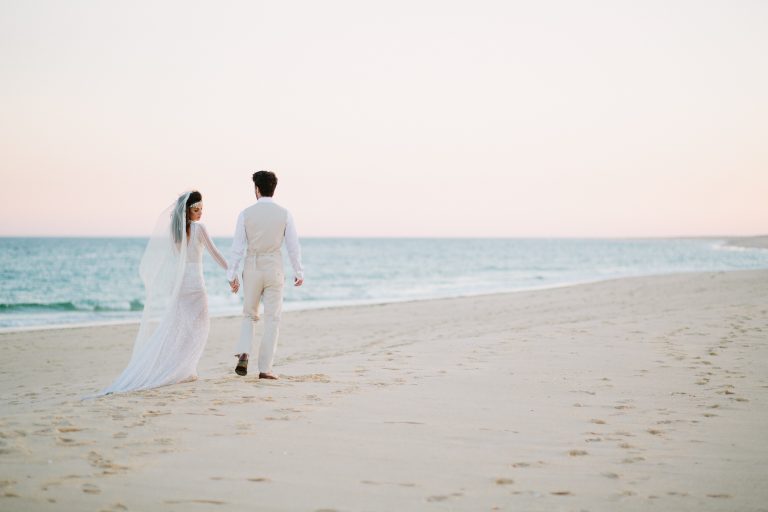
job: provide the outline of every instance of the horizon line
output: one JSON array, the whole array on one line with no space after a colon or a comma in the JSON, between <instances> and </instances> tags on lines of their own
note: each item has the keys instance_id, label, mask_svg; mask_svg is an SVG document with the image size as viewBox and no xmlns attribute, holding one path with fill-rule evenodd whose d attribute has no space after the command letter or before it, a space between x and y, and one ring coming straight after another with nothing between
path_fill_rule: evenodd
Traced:
<instances>
[{"instance_id":1,"label":"horizon line","mask_svg":"<svg viewBox=\"0 0 768 512\"><path fill-rule=\"evenodd\" d=\"M505 236L484 236L462 235L447 236L435 235L392 235L372 236L350 235L316 235L300 236L299 239L356 239L360 240L383 239L430 239L457 240L461 239L474 240L484 239L489 240L527 239L534 240L574 239L610 240L633 239L637 240L646 239L739 239L768 237L768 233L753 235L728 235L724 234L716 235L617 235L595 236L566 235L562 236L542 235L517 236L513 235ZM149 238L149 235L4 235L0 234L0 239L131 239L138 239ZM232 238L232 235L210 235L214 238Z\"/></svg>"}]
</instances>

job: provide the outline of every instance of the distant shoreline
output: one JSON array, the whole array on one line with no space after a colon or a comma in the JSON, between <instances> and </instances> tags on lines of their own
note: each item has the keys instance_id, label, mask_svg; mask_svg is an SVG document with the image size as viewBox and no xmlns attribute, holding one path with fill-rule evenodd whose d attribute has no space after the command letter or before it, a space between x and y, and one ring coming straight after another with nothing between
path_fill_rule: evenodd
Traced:
<instances>
[{"instance_id":1,"label":"distant shoreline","mask_svg":"<svg viewBox=\"0 0 768 512\"><path fill-rule=\"evenodd\" d=\"M730 238L726 240L725 245L728 246L750 248L768 249L768 235L760 235L762 236L746 237Z\"/></svg>"}]
</instances>

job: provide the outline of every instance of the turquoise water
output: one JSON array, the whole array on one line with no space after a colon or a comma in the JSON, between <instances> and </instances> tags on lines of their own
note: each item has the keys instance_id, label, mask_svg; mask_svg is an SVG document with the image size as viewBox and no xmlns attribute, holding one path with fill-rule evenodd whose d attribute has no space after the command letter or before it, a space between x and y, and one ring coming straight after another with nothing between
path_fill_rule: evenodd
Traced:
<instances>
[{"instance_id":1,"label":"turquoise water","mask_svg":"<svg viewBox=\"0 0 768 512\"><path fill-rule=\"evenodd\" d=\"M768 250L726 248L721 241L706 239L639 239L616 240L572 239L374 239L313 238L301 240L307 282L302 288L286 287L286 309L447 297L550 287L620 277L678 272L768 268ZM142 307L143 290L138 274L138 266L146 240L137 238L0 238L0 328L138 320ZM206 254L204 262L211 315L238 314L241 306L240 298L231 295L223 272ZM216 238L215 243L227 255L231 239Z\"/></svg>"}]
</instances>

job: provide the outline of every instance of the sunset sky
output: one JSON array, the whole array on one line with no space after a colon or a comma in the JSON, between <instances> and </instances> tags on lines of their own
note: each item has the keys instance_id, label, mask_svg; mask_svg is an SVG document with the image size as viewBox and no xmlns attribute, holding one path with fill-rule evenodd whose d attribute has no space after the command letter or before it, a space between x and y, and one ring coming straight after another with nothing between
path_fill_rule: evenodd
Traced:
<instances>
[{"instance_id":1,"label":"sunset sky","mask_svg":"<svg viewBox=\"0 0 768 512\"><path fill-rule=\"evenodd\" d=\"M0 0L0 236L101 236L148 235L159 212L185 189L198 188L205 197L204 221L215 236L231 236L238 212L253 201L252 171L273 169L280 179L275 199L293 212L301 236L410 236L589 237L768 234L768 2L762 1L384 1L69 1Z\"/></svg>"}]
</instances>

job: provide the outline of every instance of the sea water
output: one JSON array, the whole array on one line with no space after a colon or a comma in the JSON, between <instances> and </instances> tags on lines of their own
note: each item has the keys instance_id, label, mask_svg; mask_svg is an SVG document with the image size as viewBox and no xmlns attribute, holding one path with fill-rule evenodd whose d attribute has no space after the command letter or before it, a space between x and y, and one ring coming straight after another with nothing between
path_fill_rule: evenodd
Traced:
<instances>
[{"instance_id":1,"label":"sea water","mask_svg":"<svg viewBox=\"0 0 768 512\"><path fill-rule=\"evenodd\" d=\"M621 277L664 274L678 272L768 268L768 250L733 248L712 239L493 239L306 238L301 241L306 284L299 288L290 286L291 267L286 258L285 310L450 297L554 287ZM143 287L137 271L147 239L135 238L0 238L0 328L5 329L66 324L84 324L139 320L143 306ZM205 254L204 269L211 316L238 314L241 310L242 298L230 293L224 272ZM216 245L228 256L231 239L215 238Z\"/></svg>"}]
</instances>

